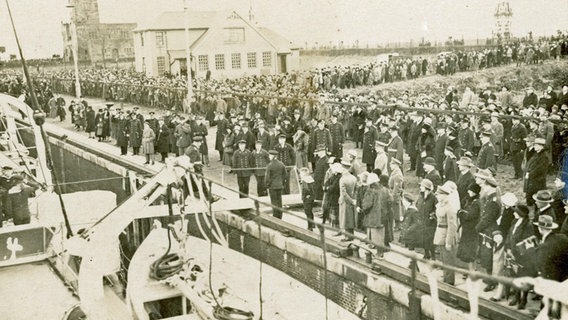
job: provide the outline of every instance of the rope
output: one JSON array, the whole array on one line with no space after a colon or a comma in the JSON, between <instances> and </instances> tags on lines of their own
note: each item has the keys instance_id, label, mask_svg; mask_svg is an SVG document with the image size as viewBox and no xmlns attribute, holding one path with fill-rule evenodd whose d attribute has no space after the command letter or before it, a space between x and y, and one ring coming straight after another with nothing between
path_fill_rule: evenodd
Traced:
<instances>
[{"instance_id":1,"label":"rope","mask_svg":"<svg viewBox=\"0 0 568 320\"><path fill-rule=\"evenodd\" d=\"M118 180L123 180L127 178L125 177L113 177L111 178L106 178L94 179L80 180L71 182L59 183L59 185L63 185L80 184L95 182L105 181Z\"/></svg>"},{"instance_id":2,"label":"rope","mask_svg":"<svg viewBox=\"0 0 568 320\"><path fill-rule=\"evenodd\" d=\"M259 320L263 320L263 308L262 287L262 273L263 265L262 261L263 255L262 238L262 234L261 225L262 225L259 218L257 221L258 226L259 238L258 237L259 243L259 277L259 303L260 309ZM259 205L257 200L255 204L257 216L260 216L260 210Z\"/></svg>"},{"instance_id":3,"label":"rope","mask_svg":"<svg viewBox=\"0 0 568 320\"><path fill-rule=\"evenodd\" d=\"M170 253L171 247L171 231L170 227L167 228L168 242L168 246L167 250L164 255L151 264L150 268L150 272L149 276L154 279L159 280L163 280L168 278L178 273L182 270L184 263L180 256L176 253ZM171 184L168 184L167 189L167 196L168 212L170 217L174 216L173 215L172 197L171 188Z\"/></svg>"},{"instance_id":4,"label":"rope","mask_svg":"<svg viewBox=\"0 0 568 320\"><path fill-rule=\"evenodd\" d=\"M328 320L328 297L327 276L327 258L326 245L325 232L325 228L320 227L319 230L320 230L320 234L322 246L323 254L323 261L324 267L323 265L324 273L324 287L325 307L325 319Z\"/></svg>"}]
</instances>

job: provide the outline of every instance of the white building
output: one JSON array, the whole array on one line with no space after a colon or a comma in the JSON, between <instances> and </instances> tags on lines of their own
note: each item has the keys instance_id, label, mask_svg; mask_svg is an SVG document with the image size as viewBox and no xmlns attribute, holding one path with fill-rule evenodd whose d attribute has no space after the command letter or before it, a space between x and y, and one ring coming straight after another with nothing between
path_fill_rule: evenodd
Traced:
<instances>
[{"instance_id":1,"label":"white building","mask_svg":"<svg viewBox=\"0 0 568 320\"><path fill-rule=\"evenodd\" d=\"M299 65L299 48L293 47L289 41L271 30L257 27L234 12L218 11L220 12L189 12L189 32L191 55L191 68L197 77L205 77L207 70L211 71L211 78L233 78L245 75L275 74L289 72L297 69ZM185 74L186 70L185 31L185 12L164 12L147 26L141 26L134 31L134 45L136 70L144 73L148 76L158 76L168 72L174 75Z\"/></svg>"}]
</instances>

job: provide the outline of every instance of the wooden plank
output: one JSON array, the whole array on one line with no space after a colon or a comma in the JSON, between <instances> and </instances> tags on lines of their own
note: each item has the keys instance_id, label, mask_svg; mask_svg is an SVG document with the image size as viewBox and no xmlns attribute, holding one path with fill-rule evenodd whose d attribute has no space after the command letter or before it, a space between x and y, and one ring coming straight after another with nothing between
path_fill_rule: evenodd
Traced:
<instances>
[{"instance_id":1,"label":"wooden plank","mask_svg":"<svg viewBox=\"0 0 568 320\"><path fill-rule=\"evenodd\" d=\"M278 231L317 247L321 247L321 241L319 233L306 230L305 228L299 227L268 215L263 214L259 218L263 227L267 227ZM351 255L351 249L339 242L329 238L326 238L326 250L331 253L343 257Z\"/></svg>"}]
</instances>

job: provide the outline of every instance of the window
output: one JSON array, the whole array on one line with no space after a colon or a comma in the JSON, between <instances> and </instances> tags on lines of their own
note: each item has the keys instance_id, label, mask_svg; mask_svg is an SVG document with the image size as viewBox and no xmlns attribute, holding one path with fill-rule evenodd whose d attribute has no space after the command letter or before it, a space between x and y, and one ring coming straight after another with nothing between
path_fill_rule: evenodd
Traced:
<instances>
[{"instance_id":1,"label":"window","mask_svg":"<svg viewBox=\"0 0 568 320\"><path fill-rule=\"evenodd\" d=\"M129 32L127 31L123 31L125 30L121 31L121 38L129 38Z\"/></svg>"},{"instance_id":2,"label":"window","mask_svg":"<svg viewBox=\"0 0 568 320\"><path fill-rule=\"evenodd\" d=\"M254 52L250 52L248 53L247 54L247 60L248 68L256 68L257 66L257 60L256 53Z\"/></svg>"},{"instance_id":3,"label":"window","mask_svg":"<svg viewBox=\"0 0 568 320\"><path fill-rule=\"evenodd\" d=\"M225 68L225 58L224 54L216 54L215 57L215 64L216 70L224 70Z\"/></svg>"},{"instance_id":4,"label":"window","mask_svg":"<svg viewBox=\"0 0 568 320\"><path fill-rule=\"evenodd\" d=\"M157 57L157 67L158 75L160 76L164 74L165 70L165 57Z\"/></svg>"},{"instance_id":5,"label":"window","mask_svg":"<svg viewBox=\"0 0 568 320\"><path fill-rule=\"evenodd\" d=\"M224 42L227 43L243 43L245 40L244 35L245 37L245 33L244 28L225 28L224 31Z\"/></svg>"},{"instance_id":6,"label":"window","mask_svg":"<svg viewBox=\"0 0 568 320\"><path fill-rule=\"evenodd\" d=\"M241 67L241 54L239 53L232 53L231 56L232 68L235 69L240 69Z\"/></svg>"},{"instance_id":7,"label":"window","mask_svg":"<svg viewBox=\"0 0 568 320\"><path fill-rule=\"evenodd\" d=\"M132 48L130 47L126 47L125 49L124 47L124 52L129 55L132 54Z\"/></svg>"},{"instance_id":8,"label":"window","mask_svg":"<svg viewBox=\"0 0 568 320\"><path fill-rule=\"evenodd\" d=\"M271 67L272 65L272 56L271 52L264 52L262 53L263 67Z\"/></svg>"},{"instance_id":9,"label":"window","mask_svg":"<svg viewBox=\"0 0 568 320\"><path fill-rule=\"evenodd\" d=\"M156 32L156 47L163 47L165 44L165 36L164 32Z\"/></svg>"},{"instance_id":10,"label":"window","mask_svg":"<svg viewBox=\"0 0 568 320\"><path fill-rule=\"evenodd\" d=\"M205 71L209 69L208 60L208 56L206 55L199 55L198 58L199 71Z\"/></svg>"}]
</instances>

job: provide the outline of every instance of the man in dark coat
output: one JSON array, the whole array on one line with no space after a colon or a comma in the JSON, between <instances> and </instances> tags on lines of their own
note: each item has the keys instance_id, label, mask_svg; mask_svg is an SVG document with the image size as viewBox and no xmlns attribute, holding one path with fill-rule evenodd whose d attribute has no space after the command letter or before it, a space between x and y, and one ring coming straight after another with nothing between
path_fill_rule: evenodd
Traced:
<instances>
[{"instance_id":1,"label":"man in dark coat","mask_svg":"<svg viewBox=\"0 0 568 320\"><path fill-rule=\"evenodd\" d=\"M526 89L526 94L524 98L523 99L523 108L527 108L529 106L537 107L538 105L538 98L536 94L534 93L534 89L531 87L530 87Z\"/></svg>"},{"instance_id":2,"label":"man in dark coat","mask_svg":"<svg viewBox=\"0 0 568 320\"><path fill-rule=\"evenodd\" d=\"M510 147L511 157L514 170L514 179L522 179L522 168L521 166L523 158L524 150L526 146L525 140L524 140L527 136L527 131L524 125L517 119L513 118L512 121Z\"/></svg>"},{"instance_id":3,"label":"man in dark coat","mask_svg":"<svg viewBox=\"0 0 568 320\"><path fill-rule=\"evenodd\" d=\"M317 153L317 161L314 170L314 191L315 195L314 196L315 200L322 200L323 196L323 190L325 175L329 168L328 158L325 146L321 145L316 148L315 152Z\"/></svg>"},{"instance_id":4,"label":"man in dark coat","mask_svg":"<svg viewBox=\"0 0 568 320\"><path fill-rule=\"evenodd\" d=\"M461 123L461 126L458 133L458 139L460 143L461 149L461 154L463 154L467 151L469 152L473 152L474 144L474 133L472 129L470 128L469 124L469 120L468 118L464 118Z\"/></svg>"},{"instance_id":5,"label":"man in dark coat","mask_svg":"<svg viewBox=\"0 0 568 320\"><path fill-rule=\"evenodd\" d=\"M164 162L167 157L170 150L170 129L165 123L163 119L158 119L158 129L156 141L156 146L155 148L157 153L161 155L162 162Z\"/></svg>"},{"instance_id":6,"label":"man in dark coat","mask_svg":"<svg viewBox=\"0 0 568 320\"><path fill-rule=\"evenodd\" d=\"M492 274L493 262L493 232L498 229L497 220L500 216L501 206L496 192L497 184L496 180L491 176L483 172L479 173L481 179L479 180L482 191L482 193L486 194L486 199L481 206L480 217L479 221L475 228L477 232L481 234L479 252L481 266L485 269L488 274ZM497 286L493 283L489 283L484 290L485 292L491 291Z\"/></svg>"},{"instance_id":7,"label":"man in dark coat","mask_svg":"<svg viewBox=\"0 0 568 320\"><path fill-rule=\"evenodd\" d=\"M128 122L128 131L129 143L133 150L133 155L138 155L142 140L142 135L143 127L141 122L137 119L135 115L130 115Z\"/></svg>"},{"instance_id":8,"label":"man in dark coat","mask_svg":"<svg viewBox=\"0 0 568 320\"><path fill-rule=\"evenodd\" d=\"M330 152L332 149L332 143L331 134L329 129L325 128L325 120L321 119L318 122L317 127L312 131L310 136L308 153L313 153L316 147L320 145L324 145Z\"/></svg>"},{"instance_id":9,"label":"man in dark coat","mask_svg":"<svg viewBox=\"0 0 568 320\"><path fill-rule=\"evenodd\" d=\"M443 182L450 181L457 182L458 174L458 168L453 148L449 146L446 146L445 151L445 159L443 165Z\"/></svg>"},{"instance_id":10,"label":"man in dark coat","mask_svg":"<svg viewBox=\"0 0 568 320\"><path fill-rule=\"evenodd\" d=\"M482 145L478 155L477 167L480 169L486 169L491 167L496 168L495 148L491 142L491 131L482 131L480 138Z\"/></svg>"},{"instance_id":11,"label":"man in dark coat","mask_svg":"<svg viewBox=\"0 0 568 320\"><path fill-rule=\"evenodd\" d=\"M267 166L265 176L266 182L266 186L269 191L271 202L273 206L273 216L279 219L283 218L282 217L282 192L287 174L286 169L283 163L277 159L279 152L275 150L269 150L269 156L270 162Z\"/></svg>"},{"instance_id":12,"label":"man in dark coat","mask_svg":"<svg viewBox=\"0 0 568 320\"><path fill-rule=\"evenodd\" d=\"M442 179L439 173L436 169L436 163L433 157L427 157L424 161L423 165L425 173L425 177L423 178L430 180L433 184L434 188L433 191L436 191L437 186L441 185L442 183Z\"/></svg>"},{"instance_id":13,"label":"man in dark coat","mask_svg":"<svg viewBox=\"0 0 568 320\"><path fill-rule=\"evenodd\" d=\"M250 150L254 150L255 146L255 143L256 139L254 134L250 131L249 125L250 124L246 123L242 125L242 132L240 136L239 137L239 141L241 140L245 140L246 144L246 149L250 151Z\"/></svg>"},{"instance_id":14,"label":"man in dark coat","mask_svg":"<svg viewBox=\"0 0 568 320\"><path fill-rule=\"evenodd\" d=\"M129 122L128 118L124 115L122 111L119 111L118 115L117 126L116 134L117 146L119 146L121 150L121 155L127 155L128 146L129 140L129 133L128 122Z\"/></svg>"},{"instance_id":15,"label":"man in dark coat","mask_svg":"<svg viewBox=\"0 0 568 320\"><path fill-rule=\"evenodd\" d=\"M461 205L463 208L468 197L467 193L469 186L475 182L475 179L471 171L474 166L473 161L468 157L461 157L459 161L455 162L458 166L459 171L459 175L457 183L456 183Z\"/></svg>"},{"instance_id":16,"label":"man in dark coat","mask_svg":"<svg viewBox=\"0 0 568 320\"><path fill-rule=\"evenodd\" d=\"M280 134L278 140L278 145L274 146L274 150L278 152L278 160L282 162L287 167L295 165L295 152L293 148L290 144L286 143L286 134ZM283 189L283 194L290 194L290 169L286 167L286 172Z\"/></svg>"},{"instance_id":17,"label":"man in dark coat","mask_svg":"<svg viewBox=\"0 0 568 320\"><path fill-rule=\"evenodd\" d=\"M373 121L371 118L367 118L366 122L366 126L364 130L363 137L363 145L362 162L366 164L368 173L372 171L374 166L376 156L375 145L375 140L378 140L379 136L377 130L373 125Z\"/></svg>"},{"instance_id":18,"label":"man in dark coat","mask_svg":"<svg viewBox=\"0 0 568 320\"><path fill-rule=\"evenodd\" d=\"M405 145L406 151L410 158L410 171L416 170L417 157L419 157L419 153L416 149L421 132L421 117L419 117L415 114L412 115L412 120L409 126L409 132L408 139Z\"/></svg>"},{"instance_id":19,"label":"man in dark coat","mask_svg":"<svg viewBox=\"0 0 568 320\"><path fill-rule=\"evenodd\" d=\"M536 248L536 258L538 274L544 278L561 282L565 281L568 277L568 236L561 233L553 232L554 229L558 228L558 224L554 222L552 217L546 215L542 215L537 222L533 223L537 226L542 238L541 244Z\"/></svg>"},{"instance_id":20,"label":"man in dark coat","mask_svg":"<svg viewBox=\"0 0 568 320\"><path fill-rule=\"evenodd\" d=\"M266 130L264 122L258 124L258 131L256 135L256 142L260 141L262 145L263 149L268 150L272 147L271 145L271 141L269 133Z\"/></svg>"},{"instance_id":21,"label":"man in dark coat","mask_svg":"<svg viewBox=\"0 0 568 320\"><path fill-rule=\"evenodd\" d=\"M219 162L223 160L223 149L224 151L223 142L226 133L229 126L229 121L225 119L224 114L225 113L220 113L216 116L218 117L217 123L217 127L215 143L215 148L219 153L220 158Z\"/></svg>"},{"instance_id":22,"label":"man in dark coat","mask_svg":"<svg viewBox=\"0 0 568 320\"><path fill-rule=\"evenodd\" d=\"M389 162L389 164L392 158L396 158L401 164L401 168L402 168L404 148L404 144L402 139L399 135L399 129L397 125L392 125L389 127L391 138L387 147Z\"/></svg>"},{"instance_id":23,"label":"man in dark coat","mask_svg":"<svg viewBox=\"0 0 568 320\"><path fill-rule=\"evenodd\" d=\"M443 164L445 157L445 148L448 140L446 132L446 124L443 122L438 122L437 125L437 132L435 145L434 152L436 164L436 168L439 172L443 172Z\"/></svg>"},{"instance_id":24,"label":"man in dark coat","mask_svg":"<svg viewBox=\"0 0 568 320\"><path fill-rule=\"evenodd\" d=\"M254 174L256 179L257 185L257 194L260 198L260 196L266 196L267 194L266 184L265 180L266 168L270 161L268 152L263 148L263 143L261 140L257 140L255 144L255 150L251 153L252 160L252 164L254 168Z\"/></svg>"},{"instance_id":25,"label":"man in dark coat","mask_svg":"<svg viewBox=\"0 0 568 320\"><path fill-rule=\"evenodd\" d=\"M540 190L546 189L546 177L548 166L548 157L544 151L545 139L543 138L535 138L533 147L535 152L526 163L524 177L524 190L526 197L526 204L530 206L534 205L533 195L537 193Z\"/></svg>"},{"instance_id":26,"label":"man in dark coat","mask_svg":"<svg viewBox=\"0 0 568 320\"><path fill-rule=\"evenodd\" d=\"M236 173L239 191L240 192L239 197L244 198L248 197L249 189L250 177L252 173L250 169L253 167L252 159L250 151L246 147L246 141L241 139L238 143L238 149L234 152L232 161L233 169Z\"/></svg>"},{"instance_id":27,"label":"man in dark coat","mask_svg":"<svg viewBox=\"0 0 568 320\"><path fill-rule=\"evenodd\" d=\"M331 123L329 127L331 140L331 147L330 151L332 156L339 157L343 157L343 144L345 140L344 133L344 128L342 124L337 121L337 113L332 113L331 119Z\"/></svg>"}]
</instances>

